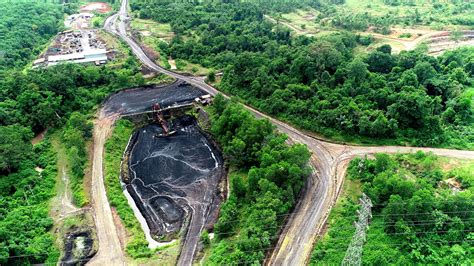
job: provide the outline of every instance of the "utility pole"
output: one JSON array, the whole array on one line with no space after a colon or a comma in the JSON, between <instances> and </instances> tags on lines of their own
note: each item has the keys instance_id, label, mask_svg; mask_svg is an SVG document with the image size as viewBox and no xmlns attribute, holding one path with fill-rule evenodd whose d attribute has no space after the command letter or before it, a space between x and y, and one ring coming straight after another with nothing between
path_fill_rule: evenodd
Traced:
<instances>
[{"instance_id":1,"label":"utility pole","mask_svg":"<svg viewBox=\"0 0 474 266\"><path fill-rule=\"evenodd\" d=\"M369 197L365 194L363 194L360 200L361 209L358 211L359 217L358 221L355 222L356 231L347 250L344 258L342 262L342 266L357 266L361 265L362 257L363 246L366 240L366 234L370 220L372 217L371 209L373 205Z\"/></svg>"}]
</instances>

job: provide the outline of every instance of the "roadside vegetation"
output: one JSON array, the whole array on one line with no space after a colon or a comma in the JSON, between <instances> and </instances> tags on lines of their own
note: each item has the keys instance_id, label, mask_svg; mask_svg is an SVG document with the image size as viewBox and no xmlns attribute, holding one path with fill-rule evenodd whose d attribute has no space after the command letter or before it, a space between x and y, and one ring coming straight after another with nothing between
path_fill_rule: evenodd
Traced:
<instances>
[{"instance_id":1,"label":"roadside vegetation","mask_svg":"<svg viewBox=\"0 0 474 266\"><path fill-rule=\"evenodd\" d=\"M111 205L117 212L127 230L130 238L127 240L126 251L128 255L135 259L139 258L150 257L155 253L148 248L148 242L146 241L144 233L129 204L122 190L120 179L120 173L122 157L124 151L133 132L134 128L133 123L127 120L117 120L112 136L107 141L105 145L104 170L105 174L105 183L107 191L107 196Z\"/></svg>"},{"instance_id":2,"label":"roadside vegetation","mask_svg":"<svg viewBox=\"0 0 474 266\"><path fill-rule=\"evenodd\" d=\"M167 69L169 69L179 73L183 73L201 76L206 76L211 70L208 69L200 64L195 62L193 63L183 59L175 59L170 55L168 47L175 36L175 34L171 29L171 25L168 23L161 23L148 19L141 19L137 18L132 21L131 26L134 31L134 35L147 51L149 55L153 57L157 63ZM183 38L185 39L194 38L193 32Z\"/></svg>"},{"instance_id":3,"label":"roadside vegetation","mask_svg":"<svg viewBox=\"0 0 474 266\"><path fill-rule=\"evenodd\" d=\"M307 163L311 154L305 146L298 144L289 146L285 142L288 138L284 135L276 133L274 126L267 120L258 120L238 103L226 101L222 96L218 95L209 110L211 114L211 133L221 146L231 170L230 175L230 194L228 200L222 205L218 222L215 224L212 241L206 231L202 236L202 241L208 249L205 264L213 265L232 264L258 264L262 262L266 253L278 239L278 234L283 223L290 210L294 207L300 191L310 171Z\"/></svg>"},{"instance_id":4,"label":"roadside vegetation","mask_svg":"<svg viewBox=\"0 0 474 266\"><path fill-rule=\"evenodd\" d=\"M87 150L88 142L92 136L93 123L88 120L86 116L78 112L73 112L70 116L62 133L62 140L67 149L67 155L71 172L70 181L74 204L80 207L85 206L89 201L84 189L84 179L83 181L85 167L89 156Z\"/></svg>"},{"instance_id":5,"label":"roadside vegetation","mask_svg":"<svg viewBox=\"0 0 474 266\"><path fill-rule=\"evenodd\" d=\"M358 199L362 192L366 193L373 201L372 216L362 256L363 264L395 264L399 265L422 264L449 264L455 261L460 264L469 264L474 256L472 252L474 193L473 195L474 163L440 157L427 153L419 152L415 154L405 154L395 155L377 154L374 159L364 158L354 159L350 164L342 195L337 204L330 214L328 231L316 245L311 260L312 264L340 264L355 231L353 223L357 218Z\"/></svg>"}]
</instances>

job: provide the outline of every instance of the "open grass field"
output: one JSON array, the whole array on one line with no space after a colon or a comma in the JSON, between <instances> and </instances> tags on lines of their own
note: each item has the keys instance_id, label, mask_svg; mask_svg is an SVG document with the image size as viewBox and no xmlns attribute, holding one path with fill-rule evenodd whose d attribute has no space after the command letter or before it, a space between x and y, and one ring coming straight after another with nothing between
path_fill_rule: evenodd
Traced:
<instances>
[{"instance_id":1,"label":"open grass field","mask_svg":"<svg viewBox=\"0 0 474 266\"><path fill-rule=\"evenodd\" d=\"M473 8L471 4L453 4L449 1L442 1L436 4L429 1L414 1L412 5L401 5L395 6L386 4L381 0L370 1L366 0L359 1L349 0L344 4L335 6L331 5L317 10L313 8L298 9L290 13L284 14L275 14L266 17L271 21L282 25L288 28L298 35L317 36L330 33L344 29L363 35L372 35L376 41L365 50L369 51L385 43L391 45L394 53L398 53L403 50L413 50L421 43L431 40L434 36L442 34L448 31L459 31L468 30L473 17L468 15ZM442 50L469 44L468 43L451 45L447 45Z\"/></svg>"},{"instance_id":2,"label":"open grass field","mask_svg":"<svg viewBox=\"0 0 474 266\"><path fill-rule=\"evenodd\" d=\"M172 32L170 24L164 24L156 22L151 20L139 19L134 19L131 23L132 29L137 30L141 35L145 43L154 46L156 42L156 40L160 40L165 42L169 42L174 37L174 33Z\"/></svg>"},{"instance_id":3,"label":"open grass field","mask_svg":"<svg viewBox=\"0 0 474 266\"><path fill-rule=\"evenodd\" d=\"M419 9L419 11L427 11L433 8L432 1L422 0L417 0L413 1L415 6L403 6L401 5L397 6L393 6L387 5L381 0L346 0L346 3L342 6L344 10L349 10L353 12L360 13L368 12L372 15L379 16L383 16L388 14L393 13L403 16L409 15L413 10L415 8ZM443 1L447 3L449 1Z\"/></svg>"}]
</instances>

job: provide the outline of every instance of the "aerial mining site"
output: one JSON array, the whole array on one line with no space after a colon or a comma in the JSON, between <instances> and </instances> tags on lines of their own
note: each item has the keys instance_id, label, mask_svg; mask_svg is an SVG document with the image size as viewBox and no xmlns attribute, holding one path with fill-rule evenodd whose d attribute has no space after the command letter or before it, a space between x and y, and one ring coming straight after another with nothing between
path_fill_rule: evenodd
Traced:
<instances>
[{"instance_id":1,"label":"aerial mining site","mask_svg":"<svg viewBox=\"0 0 474 266\"><path fill-rule=\"evenodd\" d=\"M136 128L124 152L120 179L124 190L145 233L151 247L156 247L173 241L181 237L183 238L180 259L192 259L199 241L199 236L203 229L212 228L217 218L219 206L225 193L222 183L226 174L222 155L214 140L201 129L195 117L185 113L199 107L202 104L209 98L203 91L184 82L177 82L166 86L151 86L129 89L113 95L106 101L102 110L102 117L120 117L134 121Z\"/></svg>"},{"instance_id":2,"label":"aerial mining site","mask_svg":"<svg viewBox=\"0 0 474 266\"><path fill-rule=\"evenodd\" d=\"M0 265L45 265L98 266L151 265L167 266L248 265L471 265L474 260L474 53L474 1L446 0L256 0L232 1L89 0L0 0Z\"/></svg>"}]
</instances>

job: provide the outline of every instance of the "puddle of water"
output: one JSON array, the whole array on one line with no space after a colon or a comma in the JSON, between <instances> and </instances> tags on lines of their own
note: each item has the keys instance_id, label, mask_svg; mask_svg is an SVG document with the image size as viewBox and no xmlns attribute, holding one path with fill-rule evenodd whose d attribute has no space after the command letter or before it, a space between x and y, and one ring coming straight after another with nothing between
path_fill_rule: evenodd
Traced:
<instances>
[{"instance_id":1,"label":"puddle of water","mask_svg":"<svg viewBox=\"0 0 474 266\"><path fill-rule=\"evenodd\" d=\"M132 209L144 232L148 245L149 248L152 249L171 244L175 242L175 240L173 240L169 242L159 242L153 239L150 232L150 229L144 217L140 211L139 210L133 199L127 190L128 189L124 189L123 192L126 197L128 202ZM125 184L121 182L123 188L124 186L125 188Z\"/></svg>"}]
</instances>

